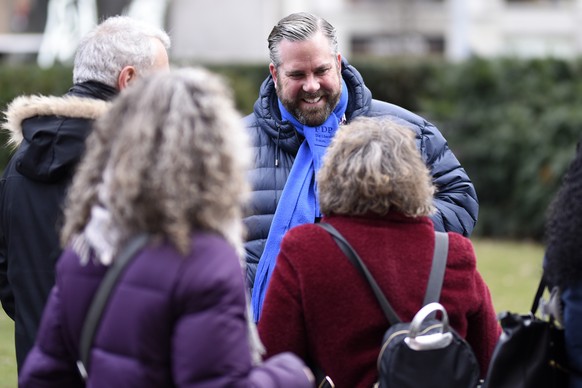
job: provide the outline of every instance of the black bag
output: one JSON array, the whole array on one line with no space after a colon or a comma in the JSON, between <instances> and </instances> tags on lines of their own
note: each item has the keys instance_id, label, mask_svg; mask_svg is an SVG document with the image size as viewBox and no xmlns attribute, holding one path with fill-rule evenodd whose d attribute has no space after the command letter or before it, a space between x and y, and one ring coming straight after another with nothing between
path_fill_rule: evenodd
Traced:
<instances>
[{"instance_id":1,"label":"black bag","mask_svg":"<svg viewBox=\"0 0 582 388\"><path fill-rule=\"evenodd\" d=\"M536 316L542 295L547 286L542 276L530 313L523 315L506 312L500 314L499 318L503 331L494 351L485 382L484 388L539 388L567 387L569 374L567 363L563 329L557 325L556 318L549 308L546 312L549 316L547 320ZM560 303L558 294L554 288L551 294L550 303Z\"/></svg>"},{"instance_id":2,"label":"black bag","mask_svg":"<svg viewBox=\"0 0 582 388\"><path fill-rule=\"evenodd\" d=\"M383 345L378 361L380 387L456 387L468 387L473 388L478 386L480 369L475 356L469 344L448 325L448 316L443 306L438 303L430 303L422 308L415 316L411 323L399 323L391 326L387 331L383 340ZM442 312L441 320L426 318L436 312Z\"/></svg>"},{"instance_id":3,"label":"black bag","mask_svg":"<svg viewBox=\"0 0 582 388\"><path fill-rule=\"evenodd\" d=\"M329 224L321 223L319 225L331 234L338 245L369 283L391 326L385 334L378 360L379 382L375 385L381 388L476 388L479 383L480 367L469 344L453 329L449 326L447 313L443 306L438 303L446 266L448 246L448 234L440 232L435 232L435 249L431 271L422 307L410 323L403 323L391 306L365 265L343 236ZM435 314L440 312L440 319L436 319Z\"/></svg>"}]
</instances>

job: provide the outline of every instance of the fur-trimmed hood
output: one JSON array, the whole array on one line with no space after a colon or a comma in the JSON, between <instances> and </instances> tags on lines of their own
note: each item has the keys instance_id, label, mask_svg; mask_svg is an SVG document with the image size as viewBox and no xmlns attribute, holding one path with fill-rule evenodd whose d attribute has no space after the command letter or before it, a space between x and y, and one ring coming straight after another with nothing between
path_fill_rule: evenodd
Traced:
<instances>
[{"instance_id":1,"label":"fur-trimmed hood","mask_svg":"<svg viewBox=\"0 0 582 388\"><path fill-rule=\"evenodd\" d=\"M5 113L5 121L2 126L9 134L8 145L17 149L9 165L9 169L34 181L46 183L55 183L71 177L77 164L80 160L85 149L85 140L91 130L94 120L106 112L110 104L102 99L76 95L70 93L62 97L42 96L24 96L16 98L8 107Z\"/></svg>"},{"instance_id":2,"label":"fur-trimmed hood","mask_svg":"<svg viewBox=\"0 0 582 388\"><path fill-rule=\"evenodd\" d=\"M108 108L111 103L101 100L68 95L61 97L34 95L36 96L24 96L18 97L9 104L5 114L6 120L1 127L9 133L8 145L14 148L20 145L23 139L23 131L22 129L23 121L34 116L56 116L64 118L77 118L94 120L103 114Z\"/></svg>"}]
</instances>

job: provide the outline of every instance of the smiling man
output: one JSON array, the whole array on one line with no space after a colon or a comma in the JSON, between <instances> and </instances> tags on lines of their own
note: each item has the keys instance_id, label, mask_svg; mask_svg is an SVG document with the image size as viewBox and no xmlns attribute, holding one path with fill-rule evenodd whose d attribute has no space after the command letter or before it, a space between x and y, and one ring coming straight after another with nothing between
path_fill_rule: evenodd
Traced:
<instances>
[{"instance_id":1,"label":"smiling man","mask_svg":"<svg viewBox=\"0 0 582 388\"><path fill-rule=\"evenodd\" d=\"M253 191L245 219L247 231L246 254L248 287L252 289L252 301L255 318L258 322L266 289L277 258L282 237L291 228L300 224L317 222L321 216L317 195L317 184L315 177L326 149L339 126L361 116L390 118L410 128L416 135L416 143L424 161L430 170L438 190L434 197L434 204L437 210L432 219L436 230L457 232L469 237L477 221L478 203L473 184L436 127L421 117L398 106L373 99L359 72L345 60L339 52L335 28L324 19L308 13L294 13L280 20L270 33L268 40L270 55L269 75L261 86L259 96L254 106L254 112L245 118L255 152L255 167L249 172Z\"/></svg>"},{"instance_id":2,"label":"smiling man","mask_svg":"<svg viewBox=\"0 0 582 388\"><path fill-rule=\"evenodd\" d=\"M320 31L316 31L311 39L299 41L283 40L279 42L278 55L274 57L269 69L276 86L277 95L282 105L303 125L317 126L326 121L339 101L342 90L340 70L341 66L341 55L337 53L330 55L330 43L327 37Z\"/></svg>"}]
</instances>

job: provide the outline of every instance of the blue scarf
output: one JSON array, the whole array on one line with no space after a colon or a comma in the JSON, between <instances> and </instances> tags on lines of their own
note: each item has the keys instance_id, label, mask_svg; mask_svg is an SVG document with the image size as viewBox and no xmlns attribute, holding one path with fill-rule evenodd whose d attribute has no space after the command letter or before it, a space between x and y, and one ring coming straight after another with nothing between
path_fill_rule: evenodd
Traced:
<instances>
[{"instance_id":1,"label":"blue scarf","mask_svg":"<svg viewBox=\"0 0 582 388\"><path fill-rule=\"evenodd\" d=\"M314 222L315 218L321 216L316 190L315 176L321 165L322 158L342 120L347 106L348 98L347 88L342 79L342 93L339 101L333 112L323 124L317 127L310 127L302 124L279 103L282 119L291 122L298 132L304 136L305 140L300 147L292 167L273 218L264 250L259 262L252 292L252 305L255 322L258 322L268 284L274 268L284 234L294 226Z\"/></svg>"}]
</instances>

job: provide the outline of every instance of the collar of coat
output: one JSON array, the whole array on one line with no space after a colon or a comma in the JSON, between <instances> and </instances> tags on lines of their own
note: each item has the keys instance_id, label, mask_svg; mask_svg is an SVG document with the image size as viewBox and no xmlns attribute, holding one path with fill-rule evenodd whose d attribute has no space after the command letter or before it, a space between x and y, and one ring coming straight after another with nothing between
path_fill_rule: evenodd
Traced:
<instances>
[{"instance_id":1,"label":"collar of coat","mask_svg":"<svg viewBox=\"0 0 582 388\"><path fill-rule=\"evenodd\" d=\"M26 119L37 116L58 116L70 118L83 118L95 120L103 114L109 107L111 103L99 99L66 95L61 97L34 95L32 96L22 96L18 97L11 102L4 113L5 117L5 121L2 125L2 129L8 132L9 138L8 145L14 148L18 146L23 140L22 127L22 122Z\"/></svg>"}]
</instances>

